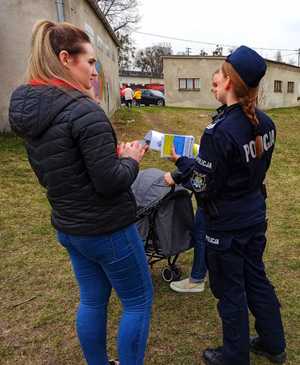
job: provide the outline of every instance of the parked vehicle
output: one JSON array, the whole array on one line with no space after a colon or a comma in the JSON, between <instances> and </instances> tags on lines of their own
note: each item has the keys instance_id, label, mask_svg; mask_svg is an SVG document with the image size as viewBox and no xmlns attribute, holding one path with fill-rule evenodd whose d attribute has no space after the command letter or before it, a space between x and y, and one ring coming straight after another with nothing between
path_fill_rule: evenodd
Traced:
<instances>
[{"instance_id":1,"label":"parked vehicle","mask_svg":"<svg viewBox=\"0 0 300 365\"><path fill-rule=\"evenodd\" d=\"M160 91L159 90L147 89L141 89L142 95L141 101L140 104L144 104L146 106L152 105L165 106L165 98L164 94ZM121 104L125 104L124 92L124 88L120 88L120 94ZM133 103L135 103L135 101L133 98Z\"/></svg>"},{"instance_id":2,"label":"parked vehicle","mask_svg":"<svg viewBox=\"0 0 300 365\"><path fill-rule=\"evenodd\" d=\"M144 87L146 89L157 90L162 92L163 94L164 92L164 84L158 84L153 83L151 84L145 84Z\"/></svg>"},{"instance_id":3,"label":"parked vehicle","mask_svg":"<svg viewBox=\"0 0 300 365\"><path fill-rule=\"evenodd\" d=\"M143 104L146 106L152 105L165 106L165 97L163 93L157 90L145 89L141 89L142 93L141 104Z\"/></svg>"}]
</instances>

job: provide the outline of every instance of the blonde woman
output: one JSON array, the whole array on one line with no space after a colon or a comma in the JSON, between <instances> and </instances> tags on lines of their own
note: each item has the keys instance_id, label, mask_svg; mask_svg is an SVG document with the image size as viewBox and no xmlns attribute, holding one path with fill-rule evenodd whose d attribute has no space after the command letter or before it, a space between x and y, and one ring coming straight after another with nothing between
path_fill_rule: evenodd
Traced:
<instances>
[{"instance_id":1,"label":"blonde woman","mask_svg":"<svg viewBox=\"0 0 300 365\"><path fill-rule=\"evenodd\" d=\"M87 34L80 29L68 23L56 23L45 20L36 24L33 32L27 84L18 87L12 94L10 108L10 121L12 129L25 140L29 161L41 185L45 187L52 210L51 221L57 232L58 240L68 251L80 290L80 302L77 314L77 331L84 355L89 365L105 365L118 363L109 360L106 351L106 327L108 302L113 287L121 301L123 309L118 338L118 352L121 365L142 365L148 336L153 290L142 242L135 226L136 203L130 188L138 173L140 161L145 151L138 142L127 143L117 150L117 139L111 124L102 109L89 97L93 79L97 76L95 53Z\"/></svg>"}]
</instances>

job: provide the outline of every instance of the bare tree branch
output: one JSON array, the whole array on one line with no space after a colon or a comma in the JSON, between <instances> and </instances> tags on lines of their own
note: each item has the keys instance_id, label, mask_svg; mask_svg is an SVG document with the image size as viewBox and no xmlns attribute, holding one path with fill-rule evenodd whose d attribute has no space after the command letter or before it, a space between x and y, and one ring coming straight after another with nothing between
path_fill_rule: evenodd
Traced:
<instances>
[{"instance_id":1,"label":"bare tree branch","mask_svg":"<svg viewBox=\"0 0 300 365\"><path fill-rule=\"evenodd\" d=\"M112 26L115 32L122 29L129 30L130 26L138 23L140 19L138 12L138 0L99 0L98 5Z\"/></svg>"},{"instance_id":2,"label":"bare tree branch","mask_svg":"<svg viewBox=\"0 0 300 365\"><path fill-rule=\"evenodd\" d=\"M120 69L123 70L130 69L133 64L133 60L135 52L135 48L132 40L129 34L136 24L139 22L140 18L138 10L138 0L99 0L98 5L101 10L108 20L110 24L115 32L121 44L119 51L119 55L118 60Z\"/></svg>"}]
</instances>

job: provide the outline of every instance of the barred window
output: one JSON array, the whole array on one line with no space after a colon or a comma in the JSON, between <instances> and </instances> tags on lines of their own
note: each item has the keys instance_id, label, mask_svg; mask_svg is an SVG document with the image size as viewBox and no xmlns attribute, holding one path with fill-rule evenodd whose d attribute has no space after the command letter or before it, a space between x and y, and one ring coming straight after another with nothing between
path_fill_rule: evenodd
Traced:
<instances>
[{"instance_id":1,"label":"barred window","mask_svg":"<svg viewBox=\"0 0 300 365\"><path fill-rule=\"evenodd\" d=\"M179 78L179 90L184 91L184 90L191 91L199 91L200 89L200 79L198 78Z\"/></svg>"},{"instance_id":2,"label":"barred window","mask_svg":"<svg viewBox=\"0 0 300 365\"><path fill-rule=\"evenodd\" d=\"M291 81L289 81L287 85L287 92L290 93L294 93L294 87L295 83Z\"/></svg>"},{"instance_id":3,"label":"barred window","mask_svg":"<svg viewBox=\"0 0 300 365\"><path fill-rule=\"evenodd\" d=\"M275 80L274 83L274 92L278 92L281 93L282 91L282 81L278 80Z\"/></svg>"}]
</instances>

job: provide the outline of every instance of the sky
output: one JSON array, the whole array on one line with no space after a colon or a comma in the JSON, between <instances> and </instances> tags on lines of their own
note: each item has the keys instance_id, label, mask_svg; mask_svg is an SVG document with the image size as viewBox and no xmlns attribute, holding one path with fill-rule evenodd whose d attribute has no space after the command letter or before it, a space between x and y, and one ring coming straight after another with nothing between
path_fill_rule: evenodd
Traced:
<instances>
[{"instance_id":1,"label":"sky","mask_svg":"<svg viewBox=\"0 0 300 365\"><path fill-rule=\"evenodd\" d=\"M187 41L178 41L146 35L137 32L149 33L188 40L236 46L243 44L252 47L278 49L285 49L281 53L283 62L288 62L292 59L297 64L298 60L297 51L300 47L300 0L286 0L282 1L258 0L245 1L239 0L229 0L223 1L209 0L139 0L139 11L141 19L136 32L132 34L136 47L141 48L159 43L171 43L174 54L186 51L187 47L191 48L189 54L199 54L201 48L210 53L216 47ZM275 59L277 50L256 50L266 58ZM228 53L228 48L224 47L224 54Z\"/></svg>"}]
</instances>

